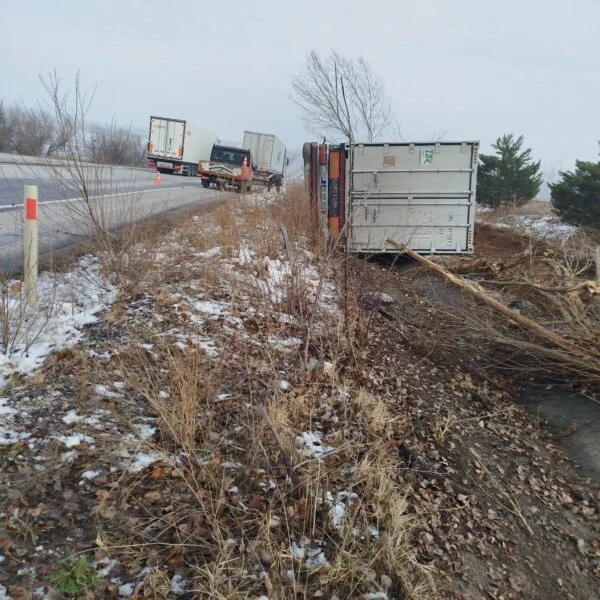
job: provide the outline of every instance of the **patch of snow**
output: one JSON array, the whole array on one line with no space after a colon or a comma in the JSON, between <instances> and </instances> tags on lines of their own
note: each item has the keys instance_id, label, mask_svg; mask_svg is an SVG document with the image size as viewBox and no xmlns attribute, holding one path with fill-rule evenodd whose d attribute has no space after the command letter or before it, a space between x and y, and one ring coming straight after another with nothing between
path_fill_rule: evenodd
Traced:
<instances>
[{"instance_id":1,"label":"patch of snow","mask_svg":"<svg viewBox=\"0 0 600 600\"><path fill-rule=\"evenodd\" d=\"M113 568L118 565L118 561L115 559L111 559L105 558L98 561L97 565L104 565L97 573L100 577L104 577L108 575Z\"/></svg>"},{"instance_id":2,"label":"patch of snow","mask_svg":"<svg viewBox=\"0 0 600 600\"><path fill-rule=\"evenodd\" d=\"M77 457L79 453L75 450L71 450L64 453L61 458L61 462L69 464L73 462Z\"/></svg>"},{"instance_id":3,"label":"patch of snow","mask_svg":"<svg viewBox=\"0 0 600 600\"><path fill-rule=\"evenodd\" d=\"M215 301L206 301L202 300L194 303L194 308L198 311L212 316L213 319L217 319L223 315L229 313L231 308L231 304L227 302Z\"/></svg>"},{"instance_id":4,"label":"patch of snow","mask_svg":"<svg viewBox=\"0 0 600 600\"><path fill-rule=\"evenodd\" d=\"M334 528L339 529L343 522L345 516L346 508L345 504L342 502L336 502L329 510L329 516L331 520L332 524Z\"/></svg>"},{"instance_id":5,"label":"patch of snow","mask_svg":"<svg viewBox=\"0 0 600 600\"><path fill-rule=\"evenodd\" d=\"M181 595L186 593L186 580L180 575L176 573L171 580L170 584L170 588L173 593L177 595Z\"/></svg>"},{"instance_id":6,"label":"patch of snow","mask_svg":"<svg viewBox=\"0 0 600 600\"><path fill-rule=\"evenodd\" d=\"M9 317L12 334L9 348L0 353L0 390L10 375L17 372L27 375L39 367L51 352L73 346L81 339L83 326L98 321L97 315L113 302L117 295L117 288L102 275L98 259L90 255L81 258L77 267L72 271L65 273L41 273L38 280L38 308L34 311L30 311L24 305L24 298L19 292L9 296L6 313Z\"/></svg>"},{"instance_id":7,"label":"patch of snow","mask_svg":"<svg viewBox=\"0 0 600 600\"><path fill-rule=\"evenodd\" d=\"M55 437L56 440L64 444L68 448L73 448L78 445L84 443L90 444L94 443L94 438L84 434L78 433L69 436L65 435Z\"/></svg>"},{"instance_id":8,"label":"patch of snow","mask_svg":"<svg viewBox=\"0 0 600 600\"><path fill-rule=\"evenodd\" d=\"M71 410L62 417L62 420L65 424L70 425L77 423L78 423L84 418L77 414L77 411L73 409L74 410Z\"/></svg>"},{"instance_id":9,"label":"patch of snow","mask_svg":"<svg viewBox=\"0 0 600 600\"><path fill-rule=\"evenodd\" d=\"M128 597L132 596L135 589L135 585L132 583L127 583L119 586L119 595L122 597Z\"/></svg>"},{"instance_id":10,"label":"patch of snow","mask_svg":"<svg viewBox=\"0 0 600 600\"><path fill-rule=\"evenodd\" d=\"M560 222L557 218L545 216L541 217L529 216L524 216L519 219L522 225L526 228L542 235L545 237L563 237L572 234L577 231L577 227Z\"/></svg>"},{"instance_id":11,"label":"patch of snow","mask_svg":"<svg viewBox=\"0 0 600 600\"><path fill-rule=\"evenodd\" d=\"M220 463L223 468L234 469L238 469L244 466L240 463L228 461L224 461Z\"/></svg>"},{"instance_id":12,"label":"patch of snow","mask_svg":"<svg viewBox=\"0 0 600 600\"><path fill-rule=\"evenodd\" d=\"M296 445L303 454L317 458L321 458L334 450L334 448L322 442L322 434L318 432L303 432L301 436L296 436Z\"/></svg>"},{"instance_id":13,"label":"patch of snow","mask_svg":"<svg viewBox=\"0 0 600 600\"><path fill-rule=\"evenodd\" d=\"M292 324L296 323L296 319L293 316L286 313L280 313L278 317L278 321L283 324Z\"/></svg>"},{"instance_id":14,"label":"patch of snow","mask_svg":"<svg viewBox=\"0 0 600 600\"><path fill-rule=\"evenodd\" d=\"M67 412L62 418L62 420L65 424L70 425L82 423L82 424L94 427L103 426L103 424L106 420L107 410L101 409L96 412L92 416L86 417L77 414L77 411L73 409Z\"/></svg>"},{"instance_id":15,"label":"patch of snow","mask_svg":"<svg viewBox=\"0 0 600 600\"><path fill-rule=\"evenodd\" d=\"M241 265L247 265L252 261L253 257L253 253L248 246L242 243L239 250L238 257L238 263Z\"/></svg>"},{"instance_id":16,"label":"patch of snow","mask_svg":"<svg viewBox=\"0 0 600 600\"><path fill-rule=\"evenodd\" d=\"M297 558L305 562L306 566L311 567L327 566L329 563L322 549L318 547L314 548L300 546L293 541L289 551Z\"/></svg>"},{"instance_id":17,"label":"patch of snow","mask_svg":"<svg viewBox=\"0 0 600 600\"><path fill-rule=\"evenodd\" d=\"M146 468L150 465L162 459L161 455L155 452L144 453L140 452L132 456L133 461L128 467L127 471L134 473L139 472Z\"/></svg>"},{"instance_id":18,"label":"patch of snow","mask_svg":"<svg viewBox=\"0 0 600 600\"><path fill-rule=\"evenodd\" d=\"M8 398L0 398L0 415L8 415L13 414L17 412L16 409L14 409L6 405L8 401Z\"/></svg>"},{"instance_id":19,"label":"patch of snow","mask_svg":"<svg viewBox=\"0 0 600 600\"><path fill-rule=\"evenodd\" d=\"M279 380L277 383L278 387L280 390L285 391L289 390L290 386L290 384L288 381L284 380Z\"/></svg>"},{"instance_id":20,"label":"patch of snow","mask_svg":"<svg viewBox=\"0 0 600 600\"><path fill-rule=\"evenodd\" d=\"M331 492L327 492L327 500L330 506L329 512L328 513L333 527L339 530L342 525L346 514L347 508L352 506L358 502L359 498L356 493L347 491L341 491L334 497Z\"/></svg>"},{"instance_id":21,"label":"patch of snow","mask_svg":"<svg viewBox=\"0 0 600 600\"><path fill-rule=\"evenodd\" d=\"M94 386L94 391L98 394L103 397L112 399L123 398L123 395L115 392L110 391L106 386L99 384Z\"/></svg>"},{"instance_id":22,"label":"patch of snow","mask_svg":"<svg viewBox=\"0 0 600 600\"><path fill-rule=\"evenodd\" d=\"M152 437L156 431L157 428L144 423L145 424L137 423L132 424L136 430L141 438L146 439Z\"/></svg>"},{"instance_id":23,"label":"patch of snow","mask_svg":"<svg viewBox=\"0 0 600 600\"><path fill-rule=\"evenodd\" d=\"M273 335L269 335L267 339L268 343L273 346L280 351L284 351L292 349L297 346L301 345L304 341L302 339L294 337L283 339Z\"/></svg>"},{"instance_id":24,"label":"patch of snow","mask_svg":"<svg viewBox=\"0 0 600 600\"><path fill-rule=\"evenodd\" d=\"M192 339L192 343L204 350L209 357L214 358L218 356L219 352L214 342L211 340Z\"/></svg>"},{"instance_id":25,"label":"patch of snow","mask_svg":"<svg viewBox=\"0 0 600 600\"><path fill-rule=\"evenodd\" d=\"M99 469L95 470L90 470L84 471L81 476L85 479L91 480L96 478L97 477L102 473L102 469Z\"/></svg>"},{"instance_id":26,"label":"patch of snow","mask_svg":"<svg viewBox=\"0 0 600 600\"><path fill-rule=\"evenodd\" d=\"M10 596L7 595L7 588L1 584L0 585L0 600L11 600Z\"/></svg>"},{"instance_id":27,"label":"patch of snow","mask_svg":"<svg viewBox=\"0 0 600 600\"><path fill-rule=\"evenodd\" d=\"M217 256L222 252L221 248L217 246L205 251L199 252L194 255L198 257L201 258L211 258Z\"/></svg>"}]
</instances>

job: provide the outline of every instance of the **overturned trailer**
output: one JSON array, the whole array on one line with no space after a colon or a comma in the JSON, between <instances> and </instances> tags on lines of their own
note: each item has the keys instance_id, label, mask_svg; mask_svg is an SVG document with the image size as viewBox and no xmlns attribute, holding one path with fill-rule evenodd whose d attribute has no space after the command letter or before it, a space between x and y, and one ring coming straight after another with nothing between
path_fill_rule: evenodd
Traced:
<instances>
[{"instance_id":1,"label":"overturned trailer","mask_svg":"<svg viewBox=\"0 0 600 600\"><path fill-rule=\"evenodd\" d=\"M448 254L469 253L473 251L473 231L479 142L416 142L412 143L378 143L333 145L306 143L303 149L306 187L311 203L313 218L328 235L340 239L348 252L365 253L398 252L384 241L388 236L417 252L428 254Z\"/></svg>"}]
</instances>

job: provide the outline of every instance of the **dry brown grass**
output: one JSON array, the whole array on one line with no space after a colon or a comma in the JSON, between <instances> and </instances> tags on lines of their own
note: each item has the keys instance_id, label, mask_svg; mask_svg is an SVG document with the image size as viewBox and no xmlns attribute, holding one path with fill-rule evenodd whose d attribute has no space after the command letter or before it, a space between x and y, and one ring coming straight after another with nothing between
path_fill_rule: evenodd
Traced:
<instances>
[{"instance_id":1,"label":"dry brown grass","mask_svg":"<svg viewBox=\"0 0 600 600\"><path fill-rule=\"evenodd\" d=\"M132 395L145 399L149 414L156 416L159 433L147 446L166 458L142 474L123 478L113 499L122 516L104 524L103 551L127 561L155 554L159 565L171 562L187 573L190 587L198 597L233 599L267 595L273 598L356 597L365 592L387 592L391 597L432 598L433 576L417 562L411 536L417 519L409 514L397 476L399 465L389 443L399 425L383 401L351 383L339 381L336 366L353 353L340 316L323 297L327 276L320 282L305 282L311 267L305 251L312 235L302 190L294 189L268 206L242 198L225 202L199 220L184 220L168 239L177 243L143 247L138 259L172 252L176 263L189 265L151 272L142 293L151 298L162 321L144 323L131 334L138 348L120 355L120 369ZM180 290L202 297L226 298L233 313L244 316L246 332L227 337L228 321L208 326L225 351L209 356L193 342L207 333L190 325ZM276 290L265 287L270 275L265 271L266 257L289 265ZM303 338L299 351L287 352L264 342L270 336ZM159 567L144 583L146 592L161 597L165 579ZM186 347L174 348L173 331L187 323L189 336ZM309 367L306 360L307 338L326 359ZM305 435L321 436L320 451L302 443ZM332 255L312 256L326 274ZM219 256L206 261L202 254L218 245ZM244 247L252 256L233 269ZM140 501L146 510L127 514ZM152 350L140 349L139 343L153 343ZM291 316L289 322L275 317L282 312ZM285 378L288 387L278 385Z\"/></svg>"}]
</instances>

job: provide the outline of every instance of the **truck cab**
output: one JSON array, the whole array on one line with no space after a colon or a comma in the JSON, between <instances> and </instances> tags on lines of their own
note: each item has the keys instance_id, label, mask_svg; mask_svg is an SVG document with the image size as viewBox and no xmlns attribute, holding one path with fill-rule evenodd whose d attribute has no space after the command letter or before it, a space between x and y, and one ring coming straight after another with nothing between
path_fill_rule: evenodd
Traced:
<instances>
[{"instance_id":1,"label":"truck cab","mask_svg":"<svg viewBox=\"0 0 600 600\"><path fill-rule=\"evenodd\" d=\"M212 186L221 189L233 189L238 192L251 190L253 174L251 152L247 149L218 144L214 144L209 161L200 161L198 172L201 177L203 186L207 188Z\"/></svg>"}]
</instances>

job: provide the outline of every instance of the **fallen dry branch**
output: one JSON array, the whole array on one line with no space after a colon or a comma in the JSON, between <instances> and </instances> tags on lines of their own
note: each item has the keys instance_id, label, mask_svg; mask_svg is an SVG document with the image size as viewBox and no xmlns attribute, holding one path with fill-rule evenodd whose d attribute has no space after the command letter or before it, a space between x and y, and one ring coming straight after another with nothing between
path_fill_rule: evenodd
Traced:
<instances>
[{"instance_id":1,"label":"fallen dry branch","mask_svg":"<svg viewBox=\"0 0 600 600\"><path fill-rule=\"evenodd\" d=\"M594 282L590 281L581 282L570 286L544 286L528 281L518 281L486 280L485 285L510 286L527 286L539 291L554 293L563 293L568 294L580 290L584 290L591 294L600 294L600 286Z\"/></svg>"},{"instance_id":2,"label":"fallen dry branch","mask_svg":"<svg viewBox=\"0 0 600 600\"><path fill-rule=\"evenodd\" d=\"M522 326L528 331L533 332L545 342L549 342L560 349L565 363L583 363L586 367L585 371L592 374L592 380L600 381L600 357L597 352L585 350L579 346L569 341L562 336L514 310L488 295L484 290L462 280L439 265L388 237L386 242L400 251L439 274L449 281L510 319Z\"/></svg>"}]
</instances>

